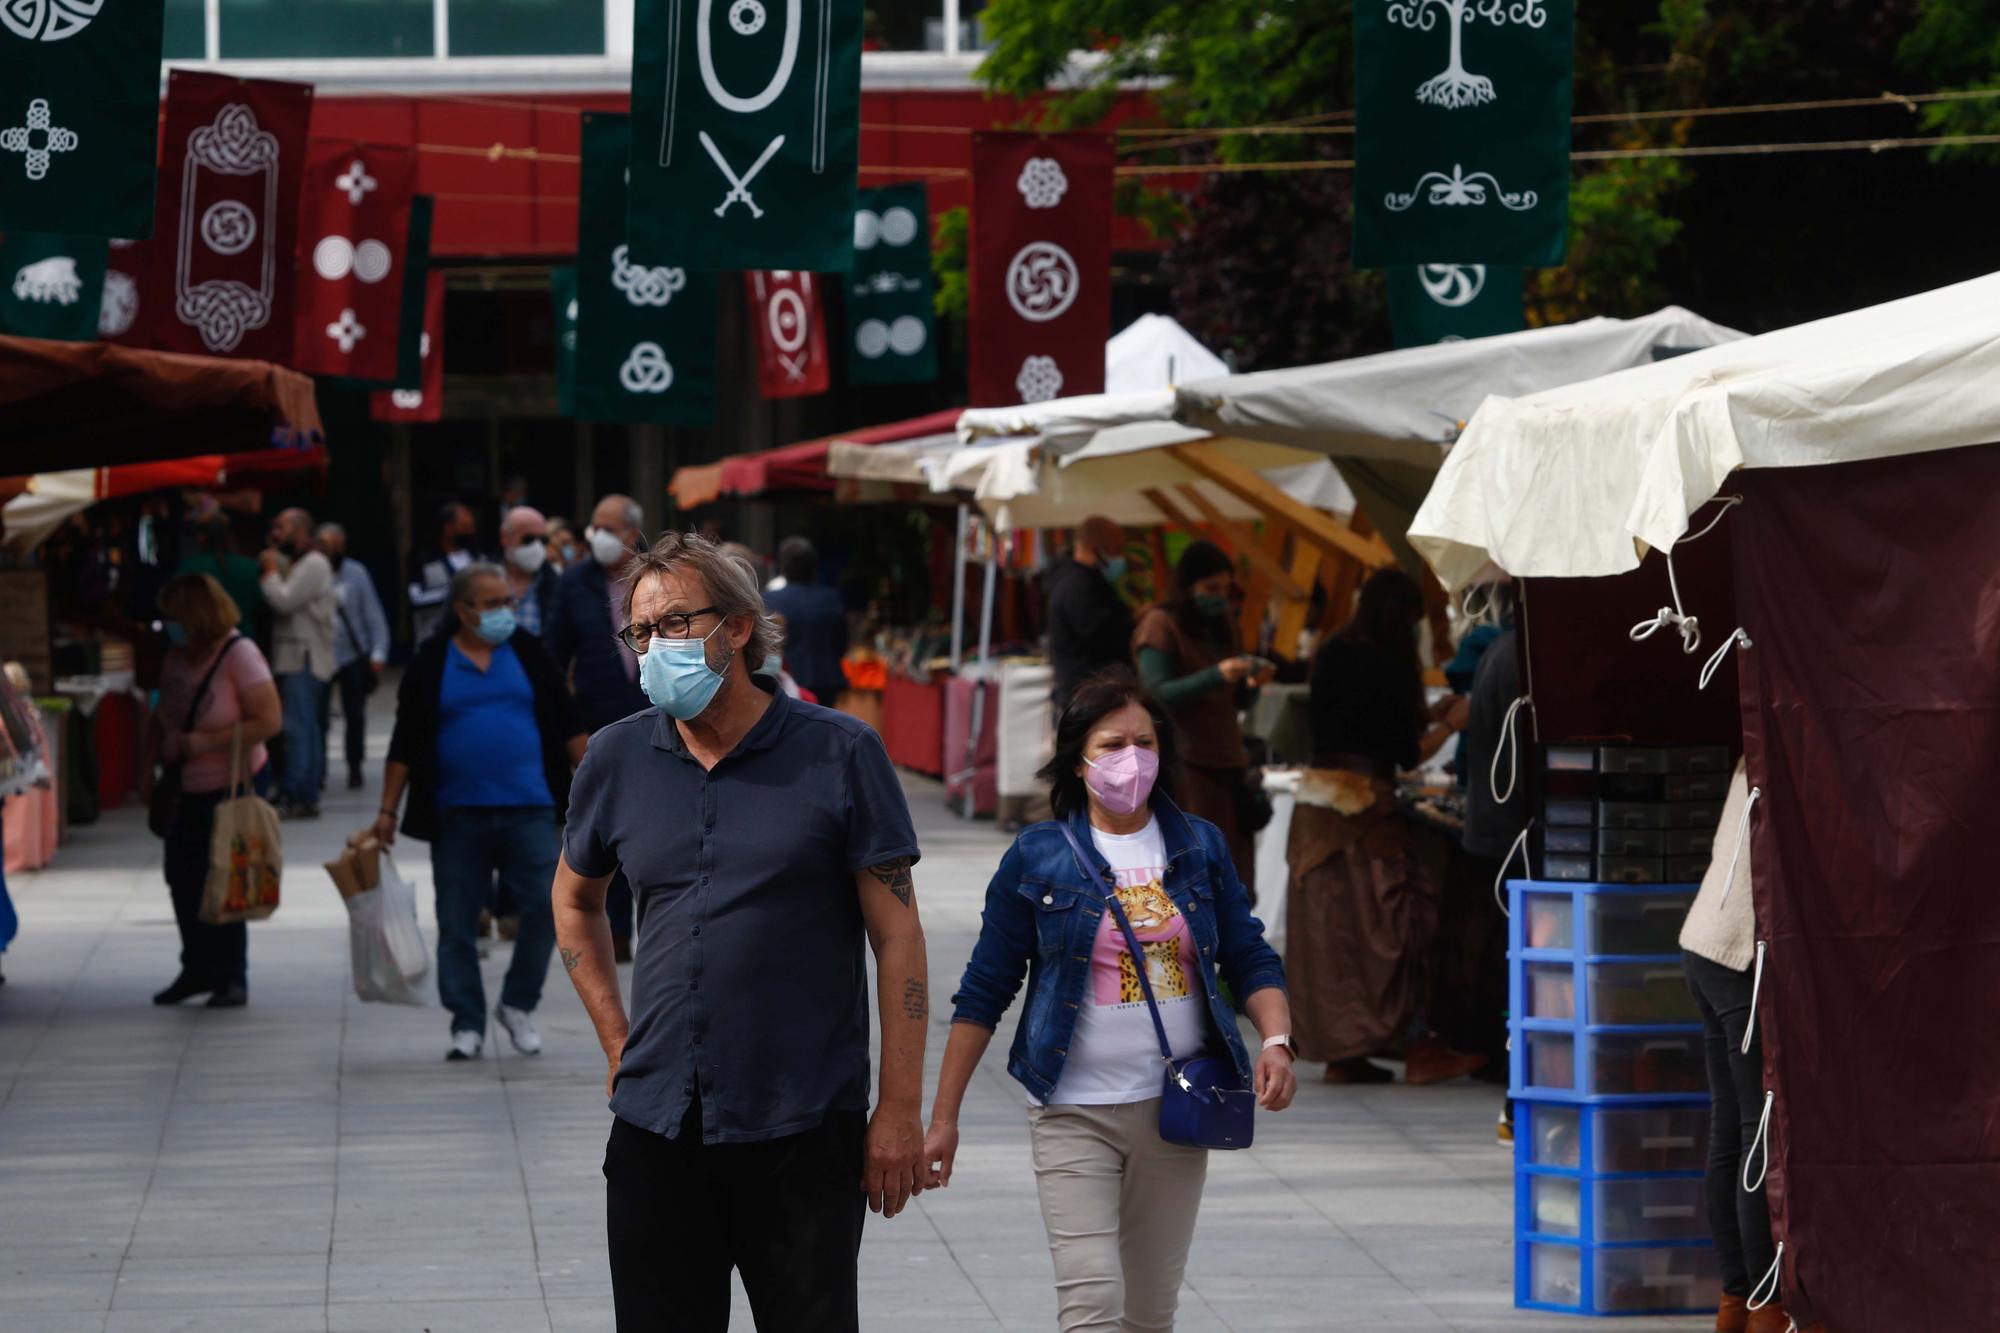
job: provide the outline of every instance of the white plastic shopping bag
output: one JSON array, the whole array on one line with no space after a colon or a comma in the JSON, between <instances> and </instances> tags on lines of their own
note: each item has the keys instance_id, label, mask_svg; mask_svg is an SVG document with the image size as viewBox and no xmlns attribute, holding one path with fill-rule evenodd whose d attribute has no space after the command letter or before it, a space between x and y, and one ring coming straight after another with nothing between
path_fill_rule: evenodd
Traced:
<instances>
[{"instance_id":1,"label":"white plastic shopping bag","mask_svg":"<svg viewBox=\"0 0 2000 1333\"><path fill-rule=\"evenodd\" d=\"M429 973L428 953L417 918L414 890L401 876L386 852L380 859L380 884L344 900L350 915L351 959L356 993L362 1001L423 1005L429 1001L419 985Z\"/></svg>"}]
</instances>

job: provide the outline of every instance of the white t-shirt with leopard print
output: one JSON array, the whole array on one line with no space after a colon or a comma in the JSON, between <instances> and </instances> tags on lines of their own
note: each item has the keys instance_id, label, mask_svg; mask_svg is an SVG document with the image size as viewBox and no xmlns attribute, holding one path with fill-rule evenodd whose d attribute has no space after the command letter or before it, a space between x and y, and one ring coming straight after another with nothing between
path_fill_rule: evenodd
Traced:
<instances>
[{"instance_id":1,"label":"white t-shirt with leopard print","mask_svg":"<svg viewBox=\"0 0 2000 1333\"><path fill-rule=\"evenodd\" d=\"M1136 968L1144 965L1175 1058L1199 1055L1206 1041L1203 993L1191 930L1164 888L1167 860L1162 832L1154 819L1136 834L1116 835L1092 828L1093 843L1114 873L1120 902L1146 956L1136 964L1124 935L1108 909L1102 916L1091 954L1090 975L1062 1072L1048 1104L1106 1105L1137 1102L1160 1097L1164 1072L1156 1037Z\"/></svg>"}]
</instances>

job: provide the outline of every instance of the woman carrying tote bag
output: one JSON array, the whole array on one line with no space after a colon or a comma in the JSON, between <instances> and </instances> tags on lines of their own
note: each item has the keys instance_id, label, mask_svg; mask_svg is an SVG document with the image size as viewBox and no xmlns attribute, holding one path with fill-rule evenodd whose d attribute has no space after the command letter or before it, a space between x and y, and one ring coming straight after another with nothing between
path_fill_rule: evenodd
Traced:
<instances>
[{"instance_id":1,"label":"woman carrying tote bag","mask_svg":"<svg viewBox=\"0 0 2000 1333\"><path fill-rule=\"evenodd\" d=\"M263 743L281 730L281 706L269 666L254 642L236 631L241 618L236 604L211 575L189 574L172 578L156 600L171 643L160 682L160 705L153 718L153 742L169 773L178 771L179 799L154 804L154 821L163 838L165 871L181 939L181 970L174 982L153 997L156 1004L173 1005L206 994L210 1008L240 1007L247 1002L247 929L242 920L216 926L200 919L209 876L216 809L229 796L232 743L239 737L251 786L260 793L268 787L268 757Z\"/></svg>"},{"instance_id":2,"label":"woman carrying tote bag","mask_svg":"<svg viewBox=\"0 0 2000 1333\"><path fill-rule=\"evenodd\" d=\"M1062 1330L1171 1329L1203 1188L1209 1148L1248 1146L1240 1128L1251 1101L1273 1112L1289 1105L1295 1091L1283 965L1264 939L1219 828L1179 810L1168 791L1175 768L1175 729L1169 716L1128 671L1113 671L1080 685L1058 723L1055 756L1045 769L1056 819L1022 831L989 885L980 936L961 982L926 1145L927 1187L949 1186L959 1139L958 1114L970 1079L1026 974L1029 995L1009 1058L1009 1073L1027 1089L1035 1174L1054 1261ZM1253 1062L1223 988L1242 1002L1263 1040Z\"/></svg>"}]
</instances>

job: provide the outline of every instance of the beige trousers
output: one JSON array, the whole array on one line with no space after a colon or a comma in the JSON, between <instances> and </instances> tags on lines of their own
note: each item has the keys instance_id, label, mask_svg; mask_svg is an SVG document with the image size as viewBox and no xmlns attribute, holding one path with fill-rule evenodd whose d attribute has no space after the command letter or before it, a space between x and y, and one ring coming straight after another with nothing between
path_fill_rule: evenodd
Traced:
<instances>
[{"instance_id":1,"label":"beige trousers","mask_svg":"<svg viewBox=\"0 0 2000 1333\"><path fill-rule=\"evenodd\" d=\"M1061 1333L1165 1333L1173 1329L1179 1293L1205 1181L1208 1151L1165 1143L1158 1134L1158 1099L1119 1105L1029 1107L1032 1149L1040 1201L1054 1263Z\"/></svg>"}]
</instances>

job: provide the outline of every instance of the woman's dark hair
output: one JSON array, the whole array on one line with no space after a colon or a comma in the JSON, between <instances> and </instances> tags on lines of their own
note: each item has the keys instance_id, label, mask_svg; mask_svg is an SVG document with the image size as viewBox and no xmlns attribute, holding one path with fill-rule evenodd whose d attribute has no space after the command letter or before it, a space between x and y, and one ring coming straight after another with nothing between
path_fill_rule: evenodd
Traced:
<instances>
[{"instance_id":1,"label":"woman's dark hair","mask_svg":"<svg viewBox=\"0 0 2000 1333\"><path fill-rule=\"evenodd\" d=\"M1418 649L1418 628L1427 610L1421 587L1413 577L1396 567L1378 570L1363 584L1354 616L1336 637L1347 641L1365 644L1392 659L1407 680L1412 709L1421 714L1424 710L1423 674Z\"/></svg>"},{"instance_id":2,"label":"woman's dark hair","mask_svg":"<svg viewBox=\"0 0 2000 1333\"><path fill-rule=\"evenodd\" d=\"M1081 767L1089 735L1105 717L1134 701L1145 707L1156 730L1160 765L1155 790L1173 796L1178 769L1177 733L1170 715L1128 667L1112 667L1078 685L1057 723L1054 755L1036 776L1050 784L1052 812L1063 820L1088 807L1086 786L1076 770Z\"/></svg>"},{"instance_id":3,"label":"woman's dark hair","mask_svg":"<svg viewBox=\"0 0 2000 1333\"><path fill-rule=\"evenodd\" d=\"M1185 548L1175 568L1168 600L1164 603L1184 630L1197 636L1207 634L1214 626L1212 620L1200 614L1195 608L1193 586L1205 579L1220 573L1235 574L1235 564L1219 547L1205 540L1195 540Z\"/></svg>"}]
</instances>

